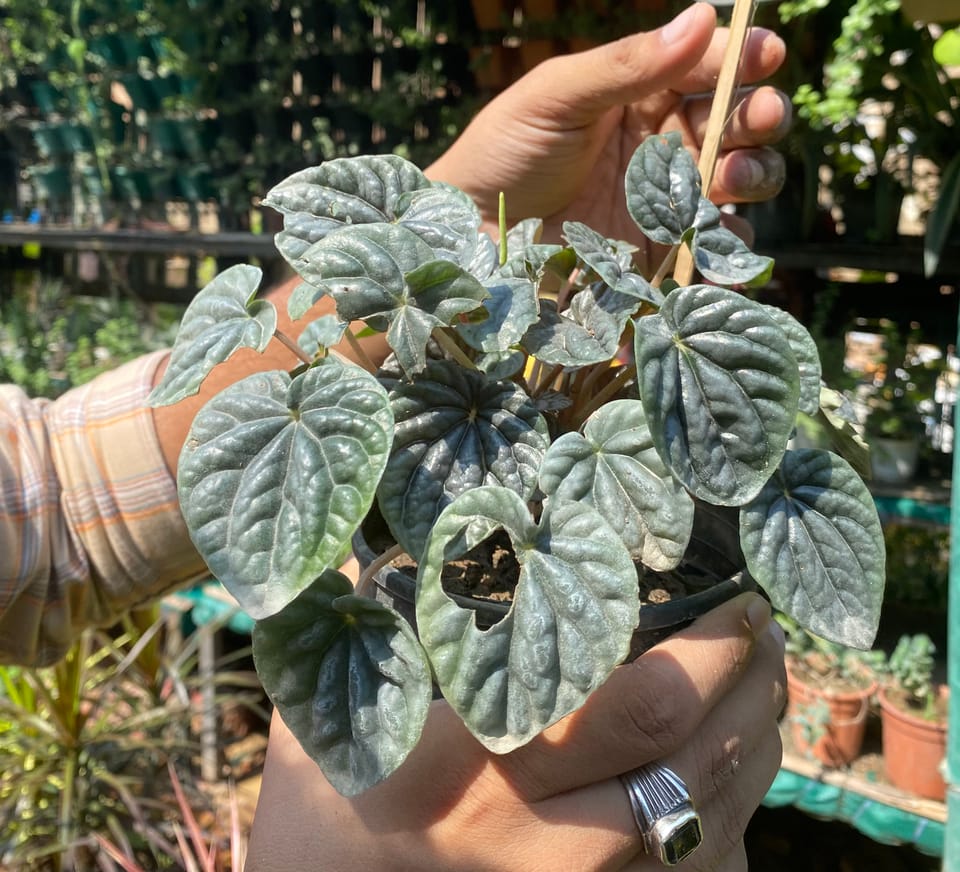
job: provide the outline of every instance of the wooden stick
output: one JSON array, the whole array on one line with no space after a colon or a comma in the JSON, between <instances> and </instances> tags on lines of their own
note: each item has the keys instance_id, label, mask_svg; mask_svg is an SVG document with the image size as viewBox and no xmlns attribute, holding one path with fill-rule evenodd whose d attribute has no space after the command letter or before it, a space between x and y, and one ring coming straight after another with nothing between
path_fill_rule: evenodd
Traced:
<instances>
[{"instance_id":1,"label":"wooden stick","mask_svg":"<svg viewBox=\"0 0 960 872\"><path fill-rule=\"evenodd\" d=\"M698 166L701 177L703 195L708 197L724 131L729 118L740 69L743 50L754 14L756 0L735 0L729 31L729 41L719 75ZM680 286L687 285L692 281L694 268L689 246L682 246L677 257L677 266L673 276Z\"/></svg>"}]
</instances>

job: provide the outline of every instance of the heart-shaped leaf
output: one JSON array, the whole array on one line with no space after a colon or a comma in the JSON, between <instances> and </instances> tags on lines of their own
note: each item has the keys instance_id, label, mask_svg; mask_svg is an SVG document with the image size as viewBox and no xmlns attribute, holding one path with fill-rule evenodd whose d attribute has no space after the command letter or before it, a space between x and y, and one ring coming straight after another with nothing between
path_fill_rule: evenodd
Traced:
<instances>
[{"instance_id":1,"label":"heart-shaped leaf","mask_svg":"<svg viewBox=\"0 0 960 872\"><path fill-rule=\"evenodd\" d=\"M205 377L218 364L226 360L239 348L250 347L262 353L277 329L277 312L271 301L254 299L262 277L262 271L257 267L246 265L234 265L217 276L194 297L183 316L166 371L147 399L152 406L169 405L196 394Z\"/></svg>"},{"instance_id":2,"label":"heart-shaped leaf","mask_svg":"<svg viewBox=\"0 0 960 872\"><path fill-rule=\"evenodd\" d=\"M484 352L499 352L506 351L519 342L528 328L537 321L539 310L535 284L526 278L493 278L486 283L486 289L490 296L482 303L488 317L478 322L470 322L455 325L457 332L471 347Z\"/></svg>"},{"instance_id":3,"label":"heart-shaped leaf","mask_svg":"<svg viewBox=\"0 0 960 872\"><path fill-rule=\"evenodd\" d=\"M298 345L310 354L314 354L320 349L328 349L338 344L342 339L348 325L340 321L335 315L326 315L309 322L298 337Z\"/></svg>"},{"instance_id":4,"label":"heart-shaped leaf","mask_svg":"<svg viewBox=\"0 0 960 872\"><path fill-rule=\"evenodd\" d=\"M432 188L432 184L415 165L396 155L384 155L334 159L292 174L269 191L263 202L284 215L284 231L275 238L278 249L292 264L308 248L328 234L348 225L396 221L409 204L405 196L415 191Z\"/></svg>"},{"instance_id":5,"label":"heart-shaped leaf","mask_svg":"<svg viewBox=\"0 0 960 872\"><path fill-rule=\"evenodd\" d=\"M627 655L633 628L637 625L639 603L636 570L624 546L597 511L582 503L550 502L537 525L522 497L505 488L481 487L462 494L439 516L420 567L416 612L421 641L427 651L443 694L471 731L489 750L504 754L524 744L554 722L577 709ZM461 608L441 589L442 562L473 542L475 537L500 527L507 530L522 568L511 608L505 618L487 630L478 630L471 610Z\"/></svg>"},{"instance_id":6,"label":"heart-shaped leaf","mask_svg":"<svg viewBox=\"0 0 960 872\"><path fill-rule=\"evenodd\" d=\"M741 238L720 224L721 212L708 200L702 197L694 225L698 228L691 241L694 260L698 270L706 280L724 285L745 284L768 279L774 263L771 258L753 253Z\"/></svg>"},{"instance_id":7,"label":"heart-shaped leaf","mask_svg":"<svg viewBox=\"0 0 960 872\"><path fill-rule=\"evenodd\" d=\"M284 372L257 373L230 386L205 405L196 416L180 458L178 484L181 507L193 540L212 572L253 618L263 618L280 610L337 559L371 506L391 446L393 419L385 391L370 373L330 356L291 380Z\"/></svg>"},{"instance_id":8,"label":"heart-shaped leaf","mask_svg":"<svg viewBox=\"0 0 960 872\"><path fill-rule=\"evenodd\" d=\"M546 364L575 368L579 368L610 359L618 349L622 330L620 319L601 308L593 295L579 294L573 300L570 309L558 314L555 301L547 299L540 300L540 320L527 331L523 344L530 354Z\"/></svg>"},{"instance_id":9,"label":"heart-shaped leaf","mask_svg":"<svg viewBox=\"0 0 960 872\"><path fill-rule=\"evenodd\" d=\"M693 227L701 197L701 180L692 156L683 146L680 132L673 132L647 137L631 158L625 176L626 203L628 211L643 233L654 242L666 245L679 244L688 230Z\"/></svg>"},{"instance_id":10,"label":"heart-shaped leaf","mask_svg":"<svg viewBox=\"0 0 960 872\"><path fill-rule=\"evenodd\" d=\"M754 501L740 510L741 542L749 571L769 595L773 604L817 635L845 645L865 649L872 647L878 625L885 581L885 547L875 503L866 486L849 464L837 455L827 451L810 449L787 452L777 473Z\"/></svg>"},{"instance_id":11,"label":"heart-shaped leaf","mask_svg":"<svg viewBox=\"0 0 960 872\"><path fill-rule=\"evenodd\" d=\"M740 505L754 498L778 465L795 424L800 387L797 362L782 330L758 304L734 292L712 286L697 285L675 289L668 294L659 313L635 320L635 352L641 397L656 449L680 481L698 498L721 505Z\"/></svg>"},{"instance_id":12,"label":"heart-shaped leaf","mask_svg":"<svg viewBox=\"0 0 960 872\"><path fill-rule=\"evenodd\" d=\"M451 261L465 268L469 268L477 253L479 242L480 213L474 202L463 192L451 186L435 183L432 187L416 191L407 197L406 207L400 216L400 223L420 237L434 251L434 257Z\"/></svg>"},{"instance_id":13,"label":"heart-shaped leaf","mask_svg":"<svg viewBox=\"0 0 960 872\"><path fill-rule=\"evenodd\" d=\"M525 500L532 498L537 482L537 473L549 440L546 421L526 394L512 382L500 382L447 361L431 361L420 375L411 380L382 380L390 391L390 401L396 421L392 455L378 492L378 505L396 539L414 559L419 557L436 517L455 496L477 486L496 484L514 491Z\"/></svg>"},{"instance_id":14,"label":"heart-shaped leaf","mask_svg":"<svg viewBox=\"0 0 960 872\"><path fill-rule=\"evenodd\" d=\"M817 345L807 329L788 312L776 306L763 305L764 309L783 331L798 363L800 382L800 394L798 404L799 411L811 416L816 414L820 407L822 370Z\"/></svg>"},{"instance_id":15,"label":"heart-shaped leaf","mask_svg":"<svg viewBox=\"0 0 960 872\"><path fill-rule=\"evenodd\" d=\"M321 768L329 782L344 796L354 796L383 780L401 764L420 738L433 690L429 665L411 627L395 611L370 599L355 596L349 579L330 569L277 614L255 623L252 636L255 665L266 692L305 751Z\"/></svg>"},{"instance_id":16,"label":"heart-shaped leaf","mask_svg":"<svg viewBox=\"0 0 960 872\"><path fill-rule=\"evenodd\" d=\"M685 552L692 528L694 511L693 500L674 478L654 448L641 403L635 400L617 400L604 405L588 419L583 433L566 433L552 443L545 454L540 476L540 487L547 496L561 500L586 502L594 506L616 531L634 559L655 570L667 570L676 566Z\"/></svg>"},{"instance_id":17,"label":"heart-shaped leaf","mask_svg":"<svg viewBox=\"0 0 960 872\"><path fill-rule=\"evenodd\" d=\"M416 372L423 366L427 341L434 327L450 325L460 314L477 309L488 294L479 282L456 264L435 257L432 249L410 230L399 225L371 224L347 228L328 235L311 247L298 264L299 273L310 282L335 299L338 317L344 321L365 320L376 329L386 329L388 342L405 371Z\"/></svg>"}]
</instances>

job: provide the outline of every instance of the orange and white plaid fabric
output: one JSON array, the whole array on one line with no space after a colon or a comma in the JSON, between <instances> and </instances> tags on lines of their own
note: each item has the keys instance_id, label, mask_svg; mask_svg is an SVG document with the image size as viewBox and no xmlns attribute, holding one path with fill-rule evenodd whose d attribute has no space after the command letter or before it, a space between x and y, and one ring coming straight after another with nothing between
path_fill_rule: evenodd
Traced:
<instances>
[{"instance_id":1,"label":"orange and white plaid fabric","mask_svg":"<svg viewBox=\"0 0 960 872\"><path fill-rule=\"evenodd\" d=\"M166 352L159 352L137 359L53 401L29 399L19 388L0 384L0 662L42 666L60 659L84 626L113 624L123 613L176 587L207 575L191 543L178 506L175 481L165 465L146 399Z\"/></svg>"}]
</instances>

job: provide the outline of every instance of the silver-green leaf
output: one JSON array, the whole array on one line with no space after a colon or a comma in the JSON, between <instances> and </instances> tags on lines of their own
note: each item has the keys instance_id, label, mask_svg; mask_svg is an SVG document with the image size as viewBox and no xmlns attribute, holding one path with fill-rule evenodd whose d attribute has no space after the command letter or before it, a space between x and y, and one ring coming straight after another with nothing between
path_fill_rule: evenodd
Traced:
<instances>
[{"instance_id":1,"label":"silver-green leaf","mask_svg":"<svg viewBox=\"0 0 960 872\"><path fill-rule=\"evenodd\" d=\"M800 384L797 361L781 328L758 304L734 292L705 284L675 289L668 294L659 313L635 320L635 352L641 398L657 451L680 481L698 498L720 505L741 505L754 498L778 466L796 421Z\"/></svg>"},{"instance_id":2,"label":"silver-green leaf","mask_svg":"<svg viewBox=\"0 0 960 872\"><path fill-rule=\"evenodd\" d=\"M771 602L815 634L852 647L868 649L872 646L879 622L885 578L885 547L875 503L864 483L850 465L836 454L821 450L787 451L779 470L755 500L740 510L741 543L750 573L771 597Z\"/></svg>"},{"instance_id":3,"label":"silver-green leaf","mask_svg":"<svg viewBox=\"0 0 960 872\"><path fill-rule=\"evenodd\" d=\"M152 406L170 405L195 394L210 371L240 348L249 347L262 353L276 331L277 314L272 302L254 299L262 277L260 268L248 265L234 265L217 276L194 297L183 316L165 374L147 399Z\"/></svg>"},{"instance_id":4,"label":"silver-green leaf","mask_svg":"<svg viewBox=\"0 0 960 872\"><path fill-rule=\"evenodd\" d=\"M636 400L616 400L602 407L588 419L583 433L566 433L555 440L546 452L540 474L540 488L551 499L586 502L595 507L617 532L634 559L655 570L666 570L676 567L685 552L693 525L694 505L689 495L672 475L654 448L641 403Z\"/></svg>"},{"instance_id":5,"label":"silver-green leaf","mask_svg":"<svg viewBox=\"0 0 960 872\"><path fill-rule=\"evenodd\" d=\"M371 505L391 446L393 421L386 393L372 375L335 357L329 357L292 379L284 372L257 373L230 386L205 405L196 417L180 458L178 484L181 507L193 540L211 570L253 618L263 618L280 610L324 570L337 560Z\"/></svg>"},{"instance_id":6,"label":"silver-green leaf","mask_svg":"<svg viewBox=\"0 0 960 872\"><path fill-rule=\"evenodd\" d=\"M633 155L628 165L625 177L626 204L629 213L644 234L653 241L665 245L679 244L688 230L693 227L701 197L701 180L692 156L683 146L680 132L673 132L647 137Z\"/></svg>"},{"instance_id":7,"label":"silver-green leaf","mask_svg":"<svg viewBox=\"0 0 960 872\"><path fill-rule=\"evenodd\" d=\"M446 701L456 710L473 734L494 753L507 753L531 740L548 726L578 708L628 654L632 632L638 621L639 600L635 565L617 536L596 510L581 503L552 502L536 524L522 498L508 489L482 486L460 496L439 516L420 567L416 613L421 638ZM500 622L485 630L477 629L472 611L459 607L442 589L440 578L443 561L475 538L464 533L472 528L479 534L501 527L508 533L522 569L510 611Z\"/></svg>"},{"instance_id":8,"label":"silver-green leaf","mask_svg":"<svg viewBox=\"0 0 960 872\"><path fill-rule=\"evenodd\" d=\"M354 796L385 779L401 764L420 738L432 695L432 685L428 661L411 628L395 611L372 600L354 595L350 581L338 572L329 569L278 614L255 622L252 637L255 664L265 691L304 750L319 766L332 786L344 796Z\"/></svg>"},{"instance_id":9,"label":"silver-green leaf","mask_svg":"<svg viewBox=\"0 0 960 872\"><path fill-rule=\"evenodd\" d=\"M764 311L773 318L784 333L798 363L800 382L800 395L798 403L799 411L811 416L815 415L820 407L822 370L817 345L810 333L793 315L776 306L764 305Z\"/></svg>"}]
</instances>

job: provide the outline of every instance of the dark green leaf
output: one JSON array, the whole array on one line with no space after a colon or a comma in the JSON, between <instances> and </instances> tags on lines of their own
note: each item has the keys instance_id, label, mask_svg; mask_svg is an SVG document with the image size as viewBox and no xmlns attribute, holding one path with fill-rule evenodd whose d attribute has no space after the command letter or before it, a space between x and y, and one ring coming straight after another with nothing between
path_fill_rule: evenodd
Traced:
<instances>
[{"instance_id":1,"label":"dark green leaf","mask_svg":"<svg viewBox=\"0 0 960 872\"><path fill-rule=\"evenodd\" d=\"M879 620L885 577L885 546L874 500L859 476L842 458L829 452L811 449L787 452L778 472L753 502L741 509L741 542L750 572L769 595L774 606L788 614L813 633L838 643L865 649L872 647Z\"/></svg>"},{"instance_id":2,"label":"dark green leaf","mask_svg":"<svg viewBox=\"0 0 960 872\"><path fill-rule=\"evenodd\" d=\"M616 531L634 559L655 570L668 570L678 564L686 549L693 523L694 502L672 475L654 448L641 403L635 400L617 400L605 405L588 419L583 433L566 433L554 441L546 452L540 474L540 487L547 496L561 500L586 502L594 506Z\"/></svg>"},{"instance_id":3,"label":"dark green leaf","mask_svg":"<svg viewBox=\"0 0 960 872\"><path fill-rule=\"evenodd\" d=\"M456 325L457 332L470 347L486 352L498 352L505 351L520 342L527 329L537 320L539 309L535 285L528 278L493 278L487 282L486 287L489 297L483 305L488 317L476 323L465 323Z\"/></svg>"},{"instance_id":4,"label":"dark green leaf","mask_svg":"<svg viewBox=\"0 0 960 872\"><path fill-rule=\"evenodd\" d=\"M693 227L701 197L700 177L692 156L683 146L680 132L672 132L646 138L630 159L625 178L626 203L629 213L645 235L653 241L666 245L679 244L685 233Z\"/></svg>"},{"instance_id":5,"label":"dark green leaf","mask_svg":"<svg viewBox=\"0 0 960 872\"><path fill-rule=\"evenodd\" d=\"M385 391L371 374L331 356L293 379L281 372L255 374L231 386L209 401L196 416L181 457L178 478L181 507L194 542L210 569L254 619L278 612L327 567L337 560L372 503L392 442L393 420Z\"/></svg>"},{"instance_id":6,"label":"dark green leaf","mask_svg":"<svg viewBox=\"0 0 960 872\"><path fill-rule=\"evenodd\" d=\"M706 280L724 285L747 284L769 278L774 263L771 258L754 254L740 237L720 224L720 212L709 200L701 199L696 221L696 232L692 238L693 257L697 268Z\"/></svg>"},{"instance_id":7,"label":"dark green leaf","mask_svg":"<svg viewBox=\"0 0 960 872\"><path fill-rule=\"evenodd\" d=\"M252 638L256 667L266 692L305 751L320 767L327 779L344 796L354 796L383 780L399 766L419 740L433 693L429 664L410 626L394 611L374 601L354 595L351 582L338 572L329 569L279 613L255 623Z\"/></svg>"},{"instance_id":8,"label":"dark green leaf","mask_svg":"<svg viewBox=\"0 0 960 872\"><path fill-rule=\"evenodd\" d=\"M666 298L660 312L635 321L635 349L641 398L657 451L681 482L698 498L721 505L741 505L753 498L776 469L795 424L800 387L798 365L784 333L759 304L731 291L712 286L697 285L675 289Z\"/></svg>"},{"instance_id":9,"label":"dark green leaf","mask_svg":"<svg viewBox=\"0 0 960 872\"><path fill-rule=\"evenodd\" d=\"M514 383L494 381L482 373L469 371L449 361L430 361L422 373L410 381L383 380L388 389L395 419L394 448L378 493L379 508L398 542L415 558L420 555L432 525L442 509L458 494L480 485L497 484L515 491L524 499L530 499L536 486L537 472L548 443L547 425L531 400Z\"/></svg>"},{"instance_id":10,"label":"dark green leaf","mask_svg":"<svg viewBox=\"0 0 960 872\"><path fill-rule=\"evenodd\" d=\"M798 403L798 410L808 415L815 415L820 407L822 370L817 345L808 330L793 316L779 307L764 305L764 311L774 320L784 333L798 363L800 382L800 395Z\"/></svg>"},{"instance_id":11,"label":"dark green leaf","mask_svg":"<svg viewBox=\"0 0 960 872\"><path fill-rule=\"evenodd\" d=\"M578 294L574 299L569 310L558 314L554 300L544 299L540 300L540 320L528 330L523 343L530 354L546 364L577 368L611 359L619 346L621 331L620 320L602 309L592 295Z\"/></svg>"},{"instance_id":12,"label":"dark green leaf","mask_svg":"<svg viewBox=\"0 0 960 872\"><path fill-rule=\"evenodd\" d=\"M627 551L598 512L582 503L550 503L537 524L533 521L523 498L505 488L479 487L460 496L438 518L418 575L417 623L443 695L476 737L494 753L506 753L524 744L554 722L577 709L627 655L639 605L636 571ZM487 630L478 630L471 610L461 608L443 592L440 579L443 561L499 526L507 531L522 569L511 609L505 618Z\"/></svg>"},{"instance_id":13,"label":"dark green leaf","mask_svg":"<svg viewBox=\"0 0 960 872\"><path fill-rule=\"evenodd\" d=\"M160 383L151 392L147 402L155 406L169 405L196 394L205 377L216 365L226 360L239 348L250 347L262 353L276 330L277 314L272 302L254 299L263 273L257 266L235 265L219 274L195 296L184 314L171 354L169 363Z\"/></svg>"},{"instance_id":14,"label":"dark green leaf","mask_svg":"<svg viewBox=\"0 0 960 872\"><path fill-rule=\"evenodd\" d=\"M348 325L332 315L326 315L308 323L298 338L298 345L310 354L314 354L320 349L328 349L338 344L342 339Z\"/></svg>"}]
</instances>

